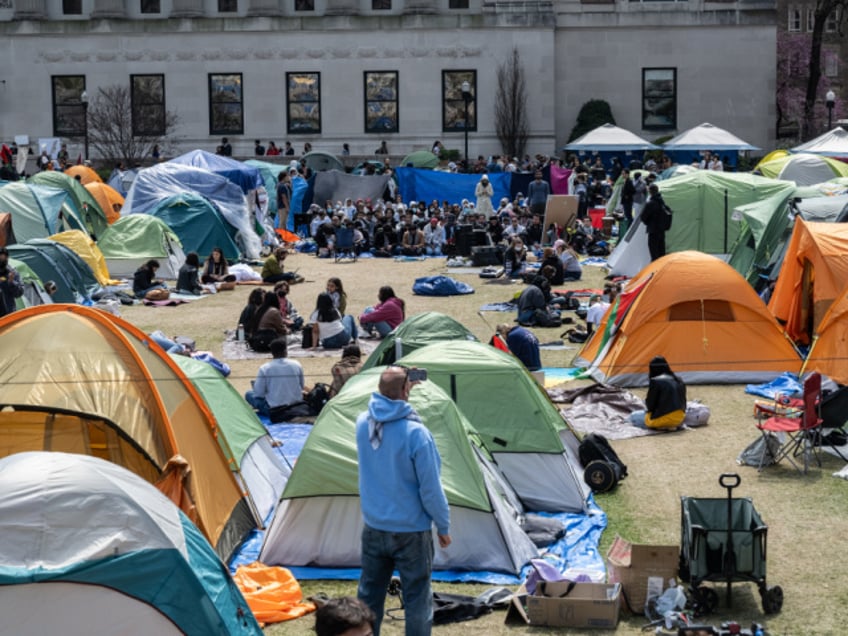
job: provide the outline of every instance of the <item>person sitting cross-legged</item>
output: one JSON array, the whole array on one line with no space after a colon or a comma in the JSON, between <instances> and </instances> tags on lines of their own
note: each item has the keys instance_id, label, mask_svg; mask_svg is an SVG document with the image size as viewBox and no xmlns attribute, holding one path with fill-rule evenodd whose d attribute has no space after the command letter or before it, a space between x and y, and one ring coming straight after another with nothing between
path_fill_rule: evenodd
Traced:
<instances>
[{"instance_id":1,"label":"person sitting cross-legged","mask_svg":"<svg viewBox=\"0 0 848 636\"><path fill-rule=\"evenodd\" d=\"M272 410L278 410L302 401L304 397L304 374L303 369L299 362L287 358L287 345L284 336L271 341L270 348L273 359L260 367L252 389L246 392L245 399L260 415L270 416Z\"/></svg>"}]
</instances>

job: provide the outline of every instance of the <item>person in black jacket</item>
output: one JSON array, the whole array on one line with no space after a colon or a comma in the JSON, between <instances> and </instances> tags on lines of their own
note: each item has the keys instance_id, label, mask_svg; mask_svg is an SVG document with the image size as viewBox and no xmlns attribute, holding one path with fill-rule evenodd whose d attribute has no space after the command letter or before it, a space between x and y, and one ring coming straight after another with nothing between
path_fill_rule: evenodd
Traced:
<instances>
[{"instance_id":1,"label":"person in black jacket","mask_svg":"<svg viewBox=\"0 0 848 636\"><path fill-rule=\"evenodd\" d=\"M16 299L22 296L24 292L23 284L17 271L8 264L9 253L6 247L0 247L0 317L10 314L16 310Z\"/></svg>"},{"instance_id":2,"label":"person in black jacket","mask_svg":"<svg viewBox=\"0 0 848 636\"><path fill-rule=\"evenodd\" d=\"M676 429L682 424L685 417L687 396L684 382L671 369L665 358L661 356L656 356L649 362L649 386L646 401L646 410L633 412L630 416L631 423L637 426L653 429Z\"/></svg>"},{"instance_id":3,"label":"person in black jacket","mask_svg":"<svg viewBox=\"0 0 848 636\"><path fill-rule=\"evenodd\" d=\"M150 259L135 271L133 279L133 292L137 299L144 299L149 292L155 289L168 289L163 281L154 277L161 264L156 259Z\"/></svg>"},{"instance_id":4,"label":"person in black jacket","mask_svg":"<svg viewBox=\"0 0 848 636\"><path fill-rule=\"evenodd\" d=\"M641 219L645 225L648 236L648 246L652 262L666 255L665 234L670 226L669 219L670 213L656 184L650 184L649 189L650 198L642 210Z\"/></svg>"}]
</instances>

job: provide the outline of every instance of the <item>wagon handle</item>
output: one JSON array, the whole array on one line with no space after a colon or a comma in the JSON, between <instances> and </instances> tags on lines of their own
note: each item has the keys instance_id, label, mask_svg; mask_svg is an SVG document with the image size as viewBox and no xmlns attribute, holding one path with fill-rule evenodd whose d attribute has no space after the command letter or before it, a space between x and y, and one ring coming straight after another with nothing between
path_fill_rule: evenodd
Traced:
<instances>
[{"instance_id":1,"label":"wagon handle","mask_svg":"<svg viewBox=\"0 0 848 636\"><path fill-rule=\"evenodd\" d=\"M738 487L741 482L741 479L739 475L735 473L725 473L720 476L719 481L720 485L725 488L731 491L734 488ZM728 496L731 496L729 491Z\"/></svg>"},{"instance_id":2,"label":"wagon handle","mask_svg":"<svg viewBox=\"0 0 848 636\"><path fill-rule=\"evenodd\" d=\"M739 475L735 473L724 473L720 475L719 484L727 490L727 540L723 566L727 587L727 599L728 607L732 606L732 596L731 583L734 575L736 564L736 557L733 544L733 535L732 490L741 483L741 479Z\"/></svg>"}]
</instances>

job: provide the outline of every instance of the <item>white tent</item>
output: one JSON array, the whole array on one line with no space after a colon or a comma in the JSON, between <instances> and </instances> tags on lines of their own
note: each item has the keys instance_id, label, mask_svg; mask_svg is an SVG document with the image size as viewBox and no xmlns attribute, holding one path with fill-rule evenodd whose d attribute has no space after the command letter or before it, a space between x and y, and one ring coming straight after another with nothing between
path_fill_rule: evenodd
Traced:
<instances>
[{"instance_id":1,"label":"white tent","mask_svg":"<svg viewBox=\"0 0 848 636\"><path fill-rule=\"evenodd\" d=\"M839 157L848 157L848 132L841 127L837 127L805 143L791 149L792 153L802 152Z\"/></svg>"},{"instance_id":2,"label":"white tent","mask_svg":"<svg viewBox=\"0 0 848 636\"><path fill-rule=\"evenodd\" d=\"M700 125L685 131L663 144L663 148L670 151L679 150L688 150L692 151L705 150L723 151L758 150L761 149L748 143L725 130L708 123L704 123Z\"/></svg>"},{"instance_id":3,"label":"white tent","mask_svg":"<svg viewBox=\"0 0 848 636\"><path fill-rule=\"evenodd\" d=\"M611 124L607 123L585 134L574 141L564 146L563 150L570 151L624 151L653 150L659 148L648 141L629 131Z\"/></svg>"}]
</instances>

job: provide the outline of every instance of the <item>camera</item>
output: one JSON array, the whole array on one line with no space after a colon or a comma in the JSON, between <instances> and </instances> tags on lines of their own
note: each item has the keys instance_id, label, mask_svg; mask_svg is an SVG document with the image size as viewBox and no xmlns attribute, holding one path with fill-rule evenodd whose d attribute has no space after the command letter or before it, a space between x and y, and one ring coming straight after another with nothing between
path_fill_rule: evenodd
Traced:
<instances>
[{"instance_id":1,"label":"camera","mask_svg":"<svg viewBox=\"0 0 848 636\"><path fill-rule=\"evenodd\" d=\"M425 369L413 368L408 371L408 378L409 382L422 382L427 380L427 370Z\"/></svg>"}]
</instances>

